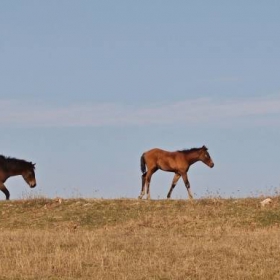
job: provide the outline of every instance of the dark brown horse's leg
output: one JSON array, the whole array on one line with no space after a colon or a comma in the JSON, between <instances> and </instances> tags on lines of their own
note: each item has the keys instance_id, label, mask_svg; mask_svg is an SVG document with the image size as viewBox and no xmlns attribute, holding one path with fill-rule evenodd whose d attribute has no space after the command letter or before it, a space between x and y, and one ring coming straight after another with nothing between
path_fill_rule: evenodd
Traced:
<instances>
[{"instance_id":1,"label":"dark brown horse's leg","mask_svg":"<svg viewBox=\"0 0 280 280\"><path fill-rule=\"evenodd\" d=\"M176 173L175 173L172 183L172 184L168 193L167 198L169 199L171 196L171 194L177 183L181 176L180 174Z\"/></svg>"},{"instance_id":2,"label":"dark brown horse's leg","mask_svg":"<svg viewBox=\"0 0 280 280\"><path fill-rule=\"evenodd\" d=\"M188 192L189 198L192 199L193 199L193 196L190 190L190 184L188 180L187 174L185 173L184 173L180 175L182 176L182 177Z\"/></svg>"},{"instance_id":3,"label":"dark brown horse's leg","mask_svg":"<svg viewBox=\"0 0 280 280\"><path fill-rule=\"evenodd\" d=\"M148 173L144 173L142 176L142 185L141 192L138 198L141 199L143 198L141 197L143 197L145 193L145 189L146 175Z\"/></svg>"},{"instance_id":4,"label":"dark brown horse's leg","mask_svg":"<svg viewBox=\"0 0 280 280\"><path fill-rule=\"evenodd\" d=\"M9 192L3 183L0 183L0 189L6 196L6 200L9 200L10 194Z\"/></svg>"}]
</instances>

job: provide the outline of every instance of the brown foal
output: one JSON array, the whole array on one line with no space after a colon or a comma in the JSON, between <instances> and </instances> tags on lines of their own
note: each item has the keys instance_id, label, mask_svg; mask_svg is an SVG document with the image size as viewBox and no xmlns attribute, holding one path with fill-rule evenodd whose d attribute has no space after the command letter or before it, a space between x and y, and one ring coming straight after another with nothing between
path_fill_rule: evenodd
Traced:
<instances>
[{"instance_id":1,"label":"brown foal","mask_svg":"<svg viewBox=\"0 0 280 280\"><path fill-rule=\"evenodd\" d=\"M204 146L200 148L193 148L188 150L184 150L172 152L167 151L156 148L150 150L144 153L141 157L142 184L142 188L139 197L140 200L145 194L145 186L146 190L147 199L150 199L150 183L152 175L159 169L166 171L175 173L170 189L168 193L167 198L171 198L171 194L181 176L183 180L188 192L189 198L192 200L193 196L190 190L190 182L189 184L187 173L191 165L198 161L201 161L207 165L212 168L214 164L208 152L208 149Z\"/></svg>"}]
</instances>

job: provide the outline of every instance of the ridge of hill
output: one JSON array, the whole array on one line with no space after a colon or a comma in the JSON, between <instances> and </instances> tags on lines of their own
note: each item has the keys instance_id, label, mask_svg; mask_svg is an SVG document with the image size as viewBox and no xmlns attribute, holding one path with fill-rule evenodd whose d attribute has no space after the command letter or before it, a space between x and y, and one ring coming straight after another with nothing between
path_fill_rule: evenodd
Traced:
<instances>
[{"instance_id":1,"label":"ridge of hill","mask_svg":"<svg viewBox=\"0 0 280 280\"><path fill-rule=\"evenodd\" d=\"M0 264L0 279L200 279L280 279L280 240L279 236L280 224L280 196L274 196L270 205L262 208L260 203L263 198L225 199L215 198L192 200L169 200L99 199L53 199L41 198L0 202Z\"/></svg>"}]
</instances>

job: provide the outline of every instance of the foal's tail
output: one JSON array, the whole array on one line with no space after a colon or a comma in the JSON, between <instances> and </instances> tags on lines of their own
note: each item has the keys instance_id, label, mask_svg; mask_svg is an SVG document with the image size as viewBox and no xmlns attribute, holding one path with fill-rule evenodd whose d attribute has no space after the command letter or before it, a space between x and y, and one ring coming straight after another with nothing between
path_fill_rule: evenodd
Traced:
<instances>
[{"instance_id":1,"label":"foal's tail","mask_svg":"<svg viewBox=\"0 0 280 280\"><path fill-rule=\"evenodd\" d=\"M146 164L144 156L144 153L143 153L140 160L141 170L144 175L146 172Z\"/></svg>"}]
</instances>

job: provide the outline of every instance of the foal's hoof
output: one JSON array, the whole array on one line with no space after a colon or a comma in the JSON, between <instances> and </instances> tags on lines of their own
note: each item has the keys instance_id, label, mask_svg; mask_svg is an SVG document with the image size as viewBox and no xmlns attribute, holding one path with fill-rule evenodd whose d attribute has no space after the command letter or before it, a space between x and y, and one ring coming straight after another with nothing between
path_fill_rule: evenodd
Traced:
<instances>
[{"instance_id":1,"label":"foal's hoof","mask_svg":"<svg viewBox=\"0 0 280 280\"><path fill-rule=\"evenodd\" d=\"M141 201L142 197L143 196L138 196L138 200L139 198Z\"/></svg>"}]
</instances>

